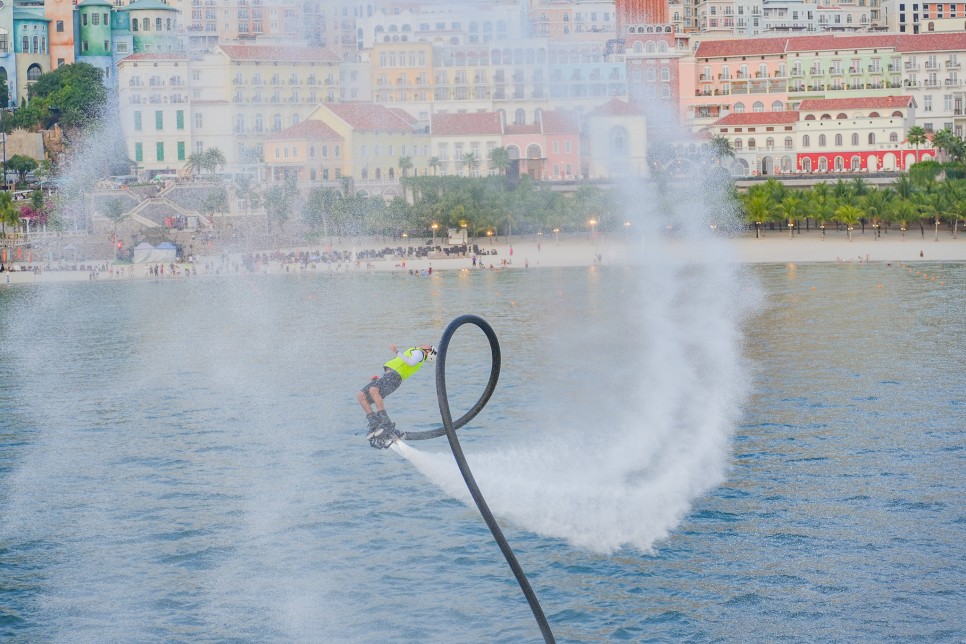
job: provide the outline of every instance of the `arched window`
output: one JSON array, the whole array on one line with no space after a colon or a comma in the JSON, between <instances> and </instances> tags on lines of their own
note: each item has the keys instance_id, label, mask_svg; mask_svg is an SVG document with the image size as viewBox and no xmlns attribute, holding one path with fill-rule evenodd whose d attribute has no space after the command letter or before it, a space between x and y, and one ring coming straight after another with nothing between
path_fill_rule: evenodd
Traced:
<instances>
[{"instance_id":1,"label":"arched window","mask_svg":"<svg viewBox=\"0 0 966 644\"><path fill-rule=\"evenodd\" d=\"M748 143L748 150L752 150L756 149L756 140L753 138L749 138Z\"/></svg>"},{"instance_id":2,"label":"arched window","mask_svg":"<svg viewBox=\"0 0 966 644\"><path fill-rule=\"evenodd\" d=\"M514 125L524 125L526 122L526 114L524 108L518 108L514 113Z\"/></svg>"},{"instance_id":3,"label":"arched window","mask_svg":"<svg viewBox=\"0 0 966 644\"><path fill-rule=\"evenodd\" d=\"M646 80L650 82L654 82L656 79L656 74L654 69L652 68L648 68L645 73L646 75Z\"/></svg>"},{"instance_id":4,"label":"arched window","mask_svg":"<svg viewBox=\"0 0 966 644\"><path fill-rule=\"evenodd\" d=\"M645 52L648 53L654 53L656 49L655 44L653 41L647 41L645 44Z\"/></svg>"},{"instance_id":5,"label":"arched window","mask_svg":"<svg viewBox=\"0 0 966 644\"><path fill-rule=\"evenodd\" d=\"M758 72L759 78L767 78L768 74L767 64L761 63L759 65Z\"/></svg>"},{"instance_id":6,"label":"arched window","mask_svg":"<svg viewBox=\"0 0 966 644\"><path fill-rule=\"evenodd\" d=\"M375 171L375 180L379 181L382 177L381 168L376 168Z\"/></svg>"},{"instance_id":7,"label":"arched window","mask_svg":"<svg viewBox=\"0 0 966 644\"><path fill-rule=\"evenodd\" d=\"M643 53L643 45L640 41L636 41L633 46L633 51L636 55L637 54Z\"/></svg>"},{"instance_id":8,"label":"arched window","mask_svg":"<svg viewBox=\"0 0 966 644\"><path fill-rule=\"evenodd\" d=\"M666 82L671 80L670 79L670 71L668 67L663 67L661 70L661 80Z\"/></svg>"},{"instance_id":9,"label":"arched window","mask_svg":"<svg viewBox=\"0 0 966 644\"><path fill-rule=\"evenodd\" d=\"M903 117L903 113L900 111L894 111L891 116L895 118L901 118Z\"/></svg>"},{"instance_id":10,"label":"arched window","mask_svg":"<svg viewBox=\"0 0 966 644\"><path fill-rule=\"evenodd\" d=\"M851 139L851 143L854 147L859 145L859 137L858 133L853 133Z\"/></svg>"},{"instance_id":11,"label":"arched window","mask_svg":"<svg viewBox=\"0 0 966 644\"><path fill-rule=\"evenodd\" d=\"M721 68L721 76L722 80L728 80L731 78L730 69L729 65L723 65Z\"/></svg>"},{"instance_id":12,"label":"arched window","mask_svg":"<svg viewBox=\"0 0 966 644\"><path fill-rule=\"evenodd\" d=\"M542 152L540 146L535 144L530 144L527 149L527 158L532 159L538 159L542 158Z\"/></svg>"},{"instance_id":13,"label":"arched window","mask_svg":"<svg viewBox=\"0 0 966 644\"><path fill-rule=\"evenodd\" d=\"M821 172L828 172L828 163L827 158L821 157L818 162L818 170Z\"/></svg>"},{"instance_id":14,"label":"arched window","mask_svg":"<svg viewBox=\"0 0 966 644\"><path fill-rule=\"evenodd\" d=\"M760 101L756 101L753 105L753 112L758 113L760 113L764 111L764 106L762 102Z\"/></svg>"},{"instance_id":15,"label":"arched window","mask_svg":"<svg viewBox=\"0 0 966 644\"><path fill-rule=\"evenodd\" d=\"M670 98L671 94L670 86L664 84L661 88L661 97L664 98Z\"/></svg>"},{"instance_id":16,"label":"arched window","mask_svg":"<svg viewBox=\"0 0 966 644\"><path fill-rule=\"evenodd\" d=\"M738 79L744 79L748 78L748 66L744 64L739 66Z\"/></svg>"},{"instance_id":17,"label":"arched window","mask_svg":"<svg viewBox=\"0 0 966 644\"><path fill-rule=\"evenodd\" d=\"M766 149L769 150L773 150L774 148L774 140L771 136L766 139Z\"/></svg>"},{"instance_id":18,"label":"arched window","mask_svg":"<svg viewBox=\"0 0 966 644\"><path fill-rule=\"evenodd\" d=\"M31 52L34 53L38 53L39 51L39 37L37 36L33 36L32 41L32 47Z\"/></svg>"},{"instance_id":19,"label":"arched window","mask_svg":"<svg viewBox=\"0 0 966 644\"><path fill-rule=\"evenodd\" d=\"M785 138L784 143L785 150L791 150L793 147L793 138L789 136Z\"/></svg>"},{"instance_id":20,"label":"arched window","mask_svg":"<svg viewBox=\"0 0 966 644\"><path fill-rule=\"evenodd\" d=\"M850 160L850 171L857 171L860 169L861 163L860 157L857 155L853 155Z\"/></svg>"},{"instance_id":21,"label":"arched window","mask_svg":"<svg viewBox=\"0 0 966 644\"><path fill-rule=\"evenodd\" d=\"M895 132L891 132L890 135L889 139L890 143L894 143L898 142L898 134Z\"/></svg>"},{"instance_id":22,"label":"arched window","mask_svg":"<svg viewBox=\"0 0 966 644\"><path fill-rule=\"evenodd\" d=\"M245 133L245 118L244 114L236 114L236 121L235 128L236 132L241 133Z\"/></svg>"},{"instance_id":23,"label":"arched window","mask_svg":"<svg viewBox=\"0 0 966 644\"><path fill-rule=\"evenodd\" d=\"M802 160L802 170L805 172L812 172L812 162L810 158L806 158Z\"/></svg>"},{"instance_id":24,"label":"arched window","mask_svg":"<svg viewBox=\"0 0 966 644\"><path fill-rule=\"evenodd\" d=\"M834 167L836 171L840 171L844 170L844 159L840 156L836 156L834 160Z\"/></svg>"},{"instance_id":25,"label":"arched window","mask_svg":"<svg viewBox=\"0 0 966 644\"><path fill-rule=\"evenodd\" d=\"M262 133L264 129L264 122L263 115L260 113L255 115L255 126L254 124L255 133Z\"/></svg>"},{"instance_id":26,"label":"arched window","mask_svg":"<svg viewBox=\"0 0 966 644\"><path fill-rule=\"evenodd\" d=\"M30 41L29 36L23 36L22 39L22 45L21 49L23 53L29 53L29 47Z\"/></svg>"},{"instance_id":27,"label":"arched window","mask_svg":"<svg viewBox=\"0 0 966 644\"><path fill-rule=\"evenodd\" d=\"M812 114L809 114L805 116L804 120L807 121L811 121L815 120L816 117Z\"/></svg>"},{"instance_id":28,"label":"arched window","mask_svg":"<svg viewBox=\"0 0 966 644\"><path fill-rule=\"evenodd\" d=\"M277 132L282 130L282 117L280 113L276 113L273 117L273 131Z\"/></svg>"},{"instance_id":29,"label":"arched window","mask_svg":"<svg viewBox=\"0 0 966 644\"><path fill-rule=\"evenodd\" d=\"M171 31L172 29L172 20L173 19L170 18L166 19L166 31Z\"/></svg>"},{"instance_id":30,"label":"arched window","mask_svg":"<svg viewBox=\"0 0 966 644\"><path fill-rule=\"evenodd\" d=\"M658 51L659 53L663 53L668 51L668 46L666 42L662 41L661 40L658 44Z\"/></svg>"},{"instance_id":31,"label":"arched window","mask_svg":"<svg viewBox=\"0 0 966 644\"><path fill-rule=\"evenodd\" d=\"M877 118L880 116L878 112L872 111L874 112L870 112L869 117L870 118Z\"/></svg>"},{"instance_id":32,"label":"arched window","mask_svg":"<svg viewBox=\"0 0 966 644\"><path fill-rule=\"evenodd\" d=\"M142 31L150 31L150 19L146 17L142 19Z\"/></svg>"},{"instance_id":33,"label":"arched window","mask_svg":"<svg viewBox=\"0 0 966 644\"><path fill-rule=\"evenodd\" d=\"M837 120L845 120L849 117L844 113L839 113L836 117Z\"/></svg>"},{"instance_id":34,"label":"arched window","mask_svg":"<svg viewBox=\"0 0 966 644\"><path fill-rule=\"evenodd\" d=\"M742 139L738 138L739 139L735 139L733 146L735 151L741 151L743 148L743 143Z\"/></svg>"},{"instance_id":35,"label":"arched window","mask_svg":"<svg viewBox=\"0 0 966 644\"><path fill-rule=\"evenodd\" d=\"M742 102L738 102L734 104L734 113L744 113L745 109L745 107L743 103Z\"/></svg>"},{"instance_id":36,"label":"arched window","mask_svg":"<svg viewBox=\"0 0 966 644\"><path fill-rule=\"evenodd\" d=\"M876 143L876 138L874 133L869 133L868 136L868 144L871 145L875 145Z\"/></svg>"},{"instance_id":37,"label":"arched window","mask_svg":"<svg viewBox=\"0 0 966 644\"><path fill-rule=\"evenodd\" d=\"M840 147L842 146L843 142L843 137L841 133L835 135L835 146Z\"/></svg>"},{"instance_id":38,"label":"arched window","mask_svg":"<svg viewBox=\"0 0 966 644\"><path fill-rule=\"evenodd\" d=\"M139 23L137 19L133 19L131 24L131 28L132 32L138 32L139 30Z\"/></svg>"},{"instance_id":39,"label":"arched window","mask_svg":"<svg viewBox=\"0 0 966 644\"><path fill-rule=\"evenodd\" d=\"M819 147L826 147L827 143L826 135L824 134L820 134L819 136L818 143Z\"/></svg>"},{"instance_id":40,"label":"arched window","mask_svg":"<svg viewBox=\"0 0 966 644\"><path fill-rule=\"evenodd\" d=\"M771 108L773 112L782 112L783 110L783 103L780 101L774 101Z\"/></svg>"},{"instance_id":41,"label":"arched window","mask_svg":"<svg viewBox=\"0 0 966 644\"><path fill-rule=\"evenodd\" d=\"M802 138L802 144L803 148L807 148L810 147L810 136L806 134Z\"/></svg>"},{"instance_id":42,"label":"arched window","mask_svg":"<svg viewBox=\"0 0 966 644\"><path fill-rule=\"evenodd\" d=\"M820 120L831 120L831 115L829 114L822 114L820 118Z\"/></svg>"},{"instance_id":43,"label":"arched window","mask_svg":"<svg viewBox=\"0 0 966 644\"><path fill-rule=\"evenodd\" d=\"M159 32L163 30L163 22L162 18L158 17L155 21L155 30Z\"/></svg>"}]
</instances>

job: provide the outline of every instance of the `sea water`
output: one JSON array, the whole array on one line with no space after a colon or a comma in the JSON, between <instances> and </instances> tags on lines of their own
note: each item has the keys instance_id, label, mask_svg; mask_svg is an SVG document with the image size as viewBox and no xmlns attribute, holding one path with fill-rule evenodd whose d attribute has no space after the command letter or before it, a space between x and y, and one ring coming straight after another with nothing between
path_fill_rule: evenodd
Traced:
<instances>
[{"instance_id":1,"label":"sea water","mask_svg":"<svg viewBox=\"0 0 966 644\"><path fill-rule=\"evenodd\" d=\"M719 302L705 287L715 275L692 267L648 284L640 270L620 267L395 274L290 275L44 285L0 290L0 637L12 641L536 641L541 636L517 584L475 508L468 503L444 438L377 452L363 440L365 422L354 395L390 356L387 345L436 342L450 319L467 312L486 317L500 336L504 364L496 394L480 416L459 432L465 452L560 641L960 641L966 636L963 545L966 541L966 269L961 265L852 264L736 267ZM456 334L445 365L454 416L472 404L485 384L490 365L485 338L469 329ZM422 372L387 399L388 411L402 429L428 429L439 425L433 374Z\"/></svg>"}]
</instances>

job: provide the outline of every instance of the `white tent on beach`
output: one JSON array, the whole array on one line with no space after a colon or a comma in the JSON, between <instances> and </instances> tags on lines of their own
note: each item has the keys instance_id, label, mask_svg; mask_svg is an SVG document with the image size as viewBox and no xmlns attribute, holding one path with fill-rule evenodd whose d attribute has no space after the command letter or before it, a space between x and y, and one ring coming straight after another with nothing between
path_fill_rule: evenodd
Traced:
<instances>
[{"instance_id":1,"label":"white tent on beach","mask_svg":"<svg viewBox=\"0 0 966 644\"><path fill-rule=\"evenodd\" d=\"M177 250L175 246L169 242L163 242L156 247L147 242L142 242L135 247L133 251L133 263L169 263L176 261Z\"/></svg>"}]
</instances>

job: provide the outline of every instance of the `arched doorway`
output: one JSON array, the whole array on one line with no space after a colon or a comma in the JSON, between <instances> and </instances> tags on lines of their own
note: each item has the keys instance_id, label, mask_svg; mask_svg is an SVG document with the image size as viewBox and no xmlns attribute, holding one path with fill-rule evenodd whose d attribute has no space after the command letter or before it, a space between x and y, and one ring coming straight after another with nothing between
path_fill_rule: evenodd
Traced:
<instances>
[{"instance_id":1,"label":"arched doorway","mask_svg":"<svg viewBox=\"0 0 966 644\"><path fill-rule=\"evenodd\" d=\"M510 162L510 166L507 170L507 176L514 179L519 178L521 169L520 166L520 149L515 145L508 145L506 147L508 158Z\"/></svg>"},{"instance_id":2,"label":"arched doorway","mask_svg":"<svg viewBox=\"0 0 966 644\"><path fill-rule=\"evenodd\" d=\"M761 161L761 175L770 175L774 173L774 163L772 157L768 156L764 156Z\"/></svg>"},{"instance_id":3,"label":"arched doorway","mask_svg":"<svg viewBox=\"0 0 966 644\"><path fill-rule=\"evenodd\" d=\"M543 168L545 159L543 157L542 151L539 145L532 144L527 147L526 172L533 180L541 180L543 177Z\"/></svg>"}]
</instances>

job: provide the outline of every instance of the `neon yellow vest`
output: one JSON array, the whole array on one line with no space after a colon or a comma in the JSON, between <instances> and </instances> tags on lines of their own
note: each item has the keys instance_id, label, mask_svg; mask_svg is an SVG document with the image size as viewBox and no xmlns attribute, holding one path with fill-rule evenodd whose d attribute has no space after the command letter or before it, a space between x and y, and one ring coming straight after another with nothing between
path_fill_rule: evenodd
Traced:
<instances>
[{"instance_id":1,"label":"neon yellow vest","mask_svg":"<svg viewBox=\"0 0 966 644\"><path fill-rule=\"evenodd\" d=\"M424 358L413 367L408 364L398 356L385 363L384 366L398 372L403 380L407 379L418 371L422 367L425 362L427 352L423 351ZM403 352L407 357L411 357L414 350L422 350L417 347L411 347Z\"/></svg>"}]
</instances>

